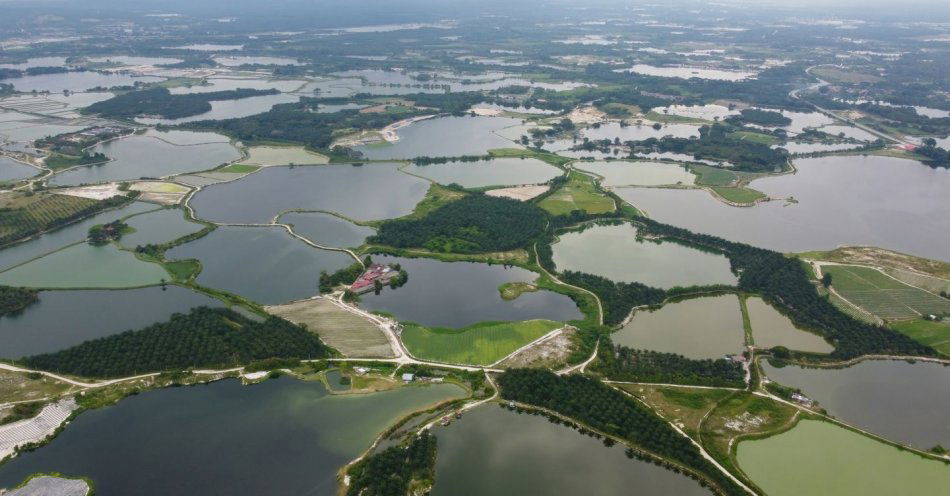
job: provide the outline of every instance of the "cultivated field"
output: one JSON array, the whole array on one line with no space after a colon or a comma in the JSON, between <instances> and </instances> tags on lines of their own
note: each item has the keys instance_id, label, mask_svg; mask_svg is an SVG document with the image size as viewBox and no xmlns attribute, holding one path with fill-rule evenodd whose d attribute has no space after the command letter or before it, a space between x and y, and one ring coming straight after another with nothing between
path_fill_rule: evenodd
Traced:
<instances>
[{"instance_id":1,"label":"cultivated field","mask_svg":"<svg viewBox=\"0 0 950 496\"><path fill-rule=\"evenodd\" d=\"M950 356L950 322L931 321L920 319L896 322L889 324L891 328L923 344L930 346L946 356Z\"/></svg>"},{"instance_id":2,"label":"cultivated field","mask_svg":"<svg viewBox=\"0 0 950 496\"><path fill-rule=\"evenodd\" d=\"M832 274L832 287L844 298L873 314L887 320L909 319L932 313L950 312L950 300L910 286L888 276L875 269L868 267L837 265L824 265L821 270Z\"/></svg>"},{"instance_id":3,"label":"cultivated field","mask_svg":"<svg viewBox=\"0 0 950 496\"><path fill-rule=\"evenodd\" d=\"M35 194L31 196L21 193L11 193L0 198L0 243L9 242L52 227L80 213L84 210L93 207L97 202L91 199L79 197L44 193Z\"/></svg>"},{"instance_id":4,"label":"cultivated field","mask_svg":"<svg viewBox=\"0 0 950 496\"><path fill-rule=\"evenodd\" d=\"M450 363L489 365L515 351L519 348L562 326L560 323L544 320L533 320L521 322L485 322L457 330L444 328L428 328L408 323L401 334L403 342L412 355L418 358Z\"/></svg>"},{"instance_id":5,"label":"cultivated field","mask_svg":"<svg viewBox=\"0 0 950 496\"><path fill-rule=\"evenodd\" d=\"M326 344L336 349L346 356L361 357L392 357L393 353L388 341L380 329L367 320L343 309L326 299L320 298L279 305L265 307L265 311L306 327L310 330L317 333Z\"/></svg>"}]
</instances>

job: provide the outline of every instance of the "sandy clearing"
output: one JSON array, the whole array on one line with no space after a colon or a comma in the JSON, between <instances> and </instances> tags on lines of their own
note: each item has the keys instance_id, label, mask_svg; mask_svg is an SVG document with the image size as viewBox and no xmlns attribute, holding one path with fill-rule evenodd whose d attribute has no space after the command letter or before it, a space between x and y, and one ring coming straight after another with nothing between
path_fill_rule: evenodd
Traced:
<instances>
[{"instance_id":1,"label":"sandy clearing","mask_svg":"<svg viewBox=\"0 0 950 496\"><path fill-rule=\"evenodd\" d=\"M485 194L489 196L509 198L521 201L526 201L536 197L549 190L549 185L533 185L531 186L522 186L503 188L486 191Z\"/></svg>"},{"instance_id":2,"label":"sandy clearing","mask_svg":"<svg viewBox=\"0 0 950 496\"><path fill-rule=\"evenodd\" d=\"M582 123L584 124L589 123L602 122L607 120L606 114L592 106L587 107L580 107L572 111L567 117L576 124Z\"/></svg>"},{"instance_id":3,"label":"sandy clearing","mask_svg":"<svg viewBox=\"0 0 950 496\"><path fill-rule=\"evenodd\" d=\"M155 193L173 193L182 194L187 193L190 189L182 185L170 182L146 181L148 182L137 182L130 185L130 189L137 191Z\"/></svg>"},{"instance_id":4,"label":"sandy clearing","mask_svg":"<svg viewBox=\"0 0 950 496\"><path fill-rule=\"evenodd\" d=\"M123 196L126 194L119 190L119 183L109 183L97 185L74 187L54 190L54 192L57 194L86 198L96 200L103 200L117 196Z\"/></svg>"}]
</instances>

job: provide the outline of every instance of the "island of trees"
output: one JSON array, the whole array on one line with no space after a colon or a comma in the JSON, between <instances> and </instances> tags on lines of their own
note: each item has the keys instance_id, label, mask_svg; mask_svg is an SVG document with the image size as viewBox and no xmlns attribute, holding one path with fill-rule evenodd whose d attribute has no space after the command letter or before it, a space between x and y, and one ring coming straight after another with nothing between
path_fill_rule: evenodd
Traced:
<instances>
[{"instance_id":1,"label":"island of trees","mask_svg":"<svg viewBox=\"0 0 950 496\"><path fill-rule=\"evenodd\" d=\"M211 101L230 100L246 98L256 96L278 94L276 89L242 89L202 93L180 94L171 94L167 88L157 87L118 95L110 99L95 103L83 110L87 113L94 113L103 116L118 118L130 118L138 116L157 116L168 119L176 119L201 114L211 110Z\"/></svg>"},{"instance_id":2,"label":"island of trees","mask_svg":"<svg viewBox=\"0 0 950 496\"><path fill-rule=\"evenodd\" d=\"M0 316L18 312L38 301L38 292L32 289L26 288L6 286L0 286Z\"/></svg>"}]
</instances>

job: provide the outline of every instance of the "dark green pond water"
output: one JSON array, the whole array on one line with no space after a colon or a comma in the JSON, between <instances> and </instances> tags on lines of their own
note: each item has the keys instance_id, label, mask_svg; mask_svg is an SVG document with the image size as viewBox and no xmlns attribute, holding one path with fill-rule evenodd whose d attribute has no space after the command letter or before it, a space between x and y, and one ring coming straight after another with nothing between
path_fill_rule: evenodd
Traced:
<instances>
[{"instance_id":1,"label":"dark green pond water","mask_svg":"<svg viewBox=\"0 0 950 496\"><path fill-rule=\"evenodd\" d=\"M64 474L89 476L95 483L97 496L239 495L335 495L337 470L365 449L382 430L402 416L435 403L464 395L460 388L450 384L406 387L382 393L330 396L320 383L281 378L245 388L234 379L201 386L164 389L128 398L114 406L82 413L49 445L16 458L0 467L0 487L12 487L32 473L56 471Z\"/></svg>"}]
</instances>

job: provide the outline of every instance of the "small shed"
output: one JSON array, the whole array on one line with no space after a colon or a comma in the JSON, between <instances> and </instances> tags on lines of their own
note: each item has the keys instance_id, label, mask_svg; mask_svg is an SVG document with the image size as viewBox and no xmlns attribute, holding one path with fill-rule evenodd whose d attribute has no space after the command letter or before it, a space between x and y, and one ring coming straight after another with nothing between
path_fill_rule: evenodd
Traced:
<instances>
[{"instance_id":1,"label":"small shed","mask_svg":"<svg viewBox=\"0 0 950 496\"><path fill-rule=\"evenodd\" d=\"M403 382L408 383L413 381L414 379L414 374L410 373L404 373L403 375L402 373L402 378Z\"/></svg>"}]
</instances>

